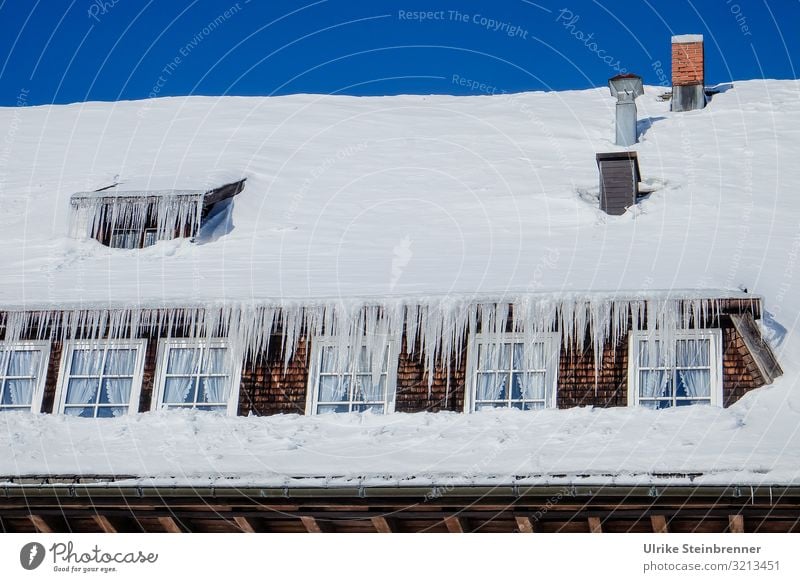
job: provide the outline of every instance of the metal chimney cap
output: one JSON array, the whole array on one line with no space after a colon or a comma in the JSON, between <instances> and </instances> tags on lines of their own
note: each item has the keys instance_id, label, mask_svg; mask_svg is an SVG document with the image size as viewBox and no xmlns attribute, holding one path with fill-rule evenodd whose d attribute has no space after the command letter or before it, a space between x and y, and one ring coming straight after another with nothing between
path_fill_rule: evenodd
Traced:
<instances>
[{"instance_id":1,"label":"metal chimney cap","mask_svg":"<svg viewBox=\"0 0 800 582\"><path fill-rule=\"evenodd\" d=\"M644 94L643 87L642 78L634 74L630 73L618 75L609 79L608 84L612 95L619 100L627 100L634 99Z\"/></svg>"}]
</instances>

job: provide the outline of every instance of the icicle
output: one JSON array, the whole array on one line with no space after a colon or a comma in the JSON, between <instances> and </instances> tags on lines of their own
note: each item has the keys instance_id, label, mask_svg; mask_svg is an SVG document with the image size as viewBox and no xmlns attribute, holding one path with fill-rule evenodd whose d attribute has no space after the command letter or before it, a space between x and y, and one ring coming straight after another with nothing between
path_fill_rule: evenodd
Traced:
<instances>
[{"instance_id":1,"label":"icicle","mask_svg":"<svg viewBox=\"0 0 800 582\"><path fill-rule=\"evenodd\" d=\"M101 192L77 195L72 198L73 213L71 230L74 237L97 238L101 235L107 236L117 230L135 231L142 234L147 226L154 225L157 240L166 240L197 232L201 221L204 195L202 192L183 191L167 191L163 192L121 192L105 195Z\"/></svg>"}]
</instances>

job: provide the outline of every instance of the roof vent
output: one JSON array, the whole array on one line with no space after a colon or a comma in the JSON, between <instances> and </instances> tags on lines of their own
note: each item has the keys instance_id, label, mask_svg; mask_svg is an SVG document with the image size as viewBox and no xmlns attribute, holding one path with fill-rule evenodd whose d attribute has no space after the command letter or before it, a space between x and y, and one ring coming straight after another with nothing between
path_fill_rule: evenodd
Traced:
<instances>
[{"instance_id":1,"label":"roof vent","mask_svg":"<svg viewBox=\"0 0 800 582\"><path fill-rule=\"evenodd\" d=\"M627 147L635 144L638 140L637 125L637 111L635 103L635 99L643 94L643 86L641 77L633 74L623 74L611 78L608 83L612 96L617 97L616 112L616 145Z\"/></svg>"},{"instance_id":2,"label":"roof vent","mask_svg":"<svg viewBox=\"0 0 800 582\"><path fill-rule=\"evenodd\" d=\"M596 157L600 176L600 209L610 215L621 215L625 213L626 209L634 205L639 194L638 184L641 179L637 156L636 152L615 152L613 153L598 153Z\"/></svg>"},{"instance_id":3,"label":"roof vent","mask_svg":"<svg viewBox=\"0 0 800 582\"><path fill-rule=\"evenodd\" d=\"M678 112L695 110L704 108L706 103L704 91L704 50L703 35L697 34L672 36L672 82L673 86L672 99L672 111Z\"/></svg>"}]
</instances>

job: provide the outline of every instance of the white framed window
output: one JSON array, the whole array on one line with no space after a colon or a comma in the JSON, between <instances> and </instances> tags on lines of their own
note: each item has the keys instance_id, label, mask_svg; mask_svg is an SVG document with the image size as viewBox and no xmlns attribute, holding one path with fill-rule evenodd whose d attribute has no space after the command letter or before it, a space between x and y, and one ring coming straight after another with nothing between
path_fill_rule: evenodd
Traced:
<instances>
[{"instance_id":1,"label":"white framed window","mask_svg":"<svg viewBox=\"0 0 800 582\"><path fill-rule=\"evenodd\" d=\"M466 395L465 400L465 413L490 408L514 408L526 410L556 407L556 391L560 353L560 345L557 334L540 334L526 340L523 334L506 333L502 334L475 334L470 340L468 346Z\"/></svg>"},{"instance_id":2,"label":"white framed window","mask_svg":"<svg viewBox=\"0 0 800 582\"><path fill-rule=\"evenodd\" d=\"M220 412L236 416L238 408L239 387L241 375L241 360L234 357L229 341L223 337L210 339L164 339L160 341L155 385L151 408L186 409L194 409Z\"/></svg>"},{"instance_id":3,"label":"white framed window","mask_svg":"<svg viewBox=\"0 0 800 582\"><path fill-rule=\"evenodd\" d=\"M395 340L386 343L380 363L374 366L368 349L365 344L360 345L356 354L350 345L343 348L335 338L315 337L312 344L312 355L307 394L306 415L340 412L361 412L369 410L379 414L394 413L398 357L398 348Z\"/></svg>"},{"instance_id":4,"label":"white framed window","mask_svg":"<svg viewBox=\"0 0 800 582\"><path fill-rule=\"evenodd\" d=\"M141 389L146 343L144 339L128 340L69 340L64 343L58 382L55 398L57 413L85 417L117 417L137 412Z\"/></svg>"},{"instance_id":5,"label":"white framed window","mask_svg":"<svg viewBox=\"0 0 800 582\"><path fill-rule=\"evenodd\" d=\"M698 329L694 330L680 330L668 335L643 331L632 332L629 339L628 392L628 404L658 409L670 407L697 404L708 404L718 406L722 404L722 362L721 329Z\"/></svg>"},{"instance_id":6,"label":"white framed window","mask_svg":"<svg viewBox=\"0 0 800 582\"><path fill-rule=\"evenodd\" d=\"M0 411L19 410L25 410L39 412L41 407L50 353L50 341L26 341L8 342L2 341L0 345Z\"/></svg>"}]
</instances>

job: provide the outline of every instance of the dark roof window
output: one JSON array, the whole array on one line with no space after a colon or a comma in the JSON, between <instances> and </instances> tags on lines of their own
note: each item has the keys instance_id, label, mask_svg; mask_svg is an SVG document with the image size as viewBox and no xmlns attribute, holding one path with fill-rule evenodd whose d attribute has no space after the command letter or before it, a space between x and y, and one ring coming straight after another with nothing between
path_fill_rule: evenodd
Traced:
<instances>
[{"instance_id":1,"label":"dark roof window","mask_svg":"<svg viewBox=\"0 0 800 582\"><path fill-rule=\"evenodd\" d=\"M120 190L116 187L90 192L80 192L72 195L71 200L73 211L73 236L93 238L105 245L114 248L141 248L155 244L159 240L194 237L215 205L231 198L243 190L245 179L209 190L178 190L132 191Z\"/></svg>"}]
</instances>

